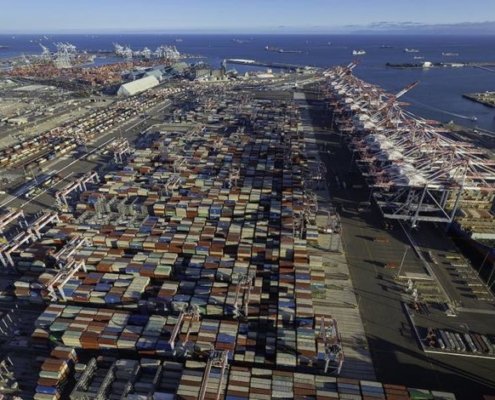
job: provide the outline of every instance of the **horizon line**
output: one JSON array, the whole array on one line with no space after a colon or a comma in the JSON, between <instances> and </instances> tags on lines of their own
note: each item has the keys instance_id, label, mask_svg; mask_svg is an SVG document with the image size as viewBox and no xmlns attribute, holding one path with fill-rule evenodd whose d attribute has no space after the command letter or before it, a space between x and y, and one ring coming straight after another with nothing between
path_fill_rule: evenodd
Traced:
<instances>
[{"instance_id":1,"label":"horizon line","mask_svg":"<svg viewBox=\"0 0 495 400\"><path fill-rule=\"evenodd\" d=\"M461 33L457 32L445 31L403 30L374 30L360 29L362 30L348 31L301 31L287 32L259 31L245 32L247 31L210 31L206 30L188 31L156 31L152 30L104 31L34 31L0 31L0 35L70 35L88 35L141 34L145 35L154 34L177 35L195 35L199 34L216 35L310 35L401 35L438 35L461 36L468 35L495 36L495 32L466 31Z\"/></svg>"}]
</instances>

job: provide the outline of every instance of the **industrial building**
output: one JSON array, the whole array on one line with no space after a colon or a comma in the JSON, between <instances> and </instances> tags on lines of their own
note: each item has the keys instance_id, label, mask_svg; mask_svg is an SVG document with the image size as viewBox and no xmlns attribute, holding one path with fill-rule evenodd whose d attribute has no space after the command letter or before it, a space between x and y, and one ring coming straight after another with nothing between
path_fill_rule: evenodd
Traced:
<instances>
[{"instance_id":1,"label":"industrial building","mask_svg":"<svg viewBox=\"0 0 495 400\"><path fill-rule=\"evenodd\" d=\"M117 96L132 96L138 94L154 87L158 86L160 82L155 76L147 76L142 78L141 78L131 82L126 83L120 86L117 92Z\"/></svg>"}]
</instances>

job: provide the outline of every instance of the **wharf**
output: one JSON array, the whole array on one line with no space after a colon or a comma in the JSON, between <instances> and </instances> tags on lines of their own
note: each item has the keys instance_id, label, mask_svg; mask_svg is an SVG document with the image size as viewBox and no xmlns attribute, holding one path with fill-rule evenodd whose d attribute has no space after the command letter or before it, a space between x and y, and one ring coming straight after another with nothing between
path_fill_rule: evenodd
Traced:
<instances>
[{"instance_id":1,"label":"wharf","mask_svg":"<svg viewBox=\"0 0 495 400\"><path fill-rule=\"evenodd\" d=\"M495 62L432 62L428 64L427 68L434 67L447 67L456 68L465 67L478 68L485 69L491 72L495 72L489 67L495 67ZM424 59L424 62L420 63L393 63L387 62L385 65L392 68L399 68L403 69L408 68L425 68L424 63L428 61Z\"/></svg>"},{"instance_id":2,"label":"wharf","mask_svg":"<svg viewBox=\"0 0 495 400\"><path fill-rule=\"evenodd\" d=\"M495 92L485 92L483 93L477 93L463 94L463 97L470 100L484 105L488 107L495 108Z\"/></svg>"},{"instance_id":3,"label":"wharf","mask_svg":"<svg viewBox=\"0 0 495 400\"><path fill-rule=\"evenodd\" d=\"M341 374L346 377L372 380L376 379L362 320L360 314L358 303L350 276L346 255L342 246L341 233L320 234L320 249L311 249L317 254L323 258L323 264L326 268L328 279L324 299L314 309L322 308L318 311L323 313L327 310L332 310L332 314L339 322L339 329L343 337L345 357L346 361L342 370ZM321 161L309 111L309 106L306 101L306 95L301 92L294 92L294 99L299 105L301 112L302 128L305 133L306 146L309 162L319 165ZM320 188L316 192L318 199L318 207L319 213L335 212L327 185L322 183ZM332 275L339 275L345 278L340 280L331 279Z\"/></svg>"},{"instance_id":4,"label":"wharf","mask_svg":"<svg viewBox=\"0 0 495 400\"><path fill-rule=\"evenodd\" d=\"M282 63L272 62L266 62L247 59L226 59L226 64L233 64L251 66L257 66L278 69L283 69L291 71L294 71L306 68L305 66L299 65Z\"/></svg>"},{"instance_id":5,"label":"wharf","mask_svg":"<svg viewBox=\"0 0 495 400\"><path fill-rule=\"evenodd\" d=\"M341 135L331 130L331 115L324 117L320 111L326 107L324 103L308 96L312 108L311 112L315 134L320 150L320 155L328 171L327 177L334 204L341 210L341 217L344 247L347 257L350 275L358 299L358 303L377 379L393 383L406 382L411 385L421 382L428 386L441 389L441 382L450 381L449 389L461 398L480 398L483 394L492 393L495 386L493 375L493 360L454 357L443 354L425 354L418 344L402 306L403 302L410 302L410 298L405 292L402 280L397 280L398 268L406 247L410 247L410 243L402 230L397 227L390 230L384 229L383 219L373 204L370 208L359 206L369 200L369 192L362 178L354 172L350 154ZM452 281L444 255L453 253L462 258L448 238L435 228L423 225L414 238L422 251L432 251L433 257L441 263L431 266L441 270L439 278L448 288L451 296L461 296L464 289ZM479 332L490 332L495 322L493 315L482 313L493 306L490 298L482 307L480 301L476 308L482 312L475 314L459 311L457 318L446 317L441 311L443 317L432 321L432 315L424 316L428 324L448 328L455 325L458 330L464 324ZM401 275L427 276L424 266L413 251L407 251ZM442 302L441 293L432 280L421 280L420 287L438 302ZM463 296L465 302L472 304L478 303Z\"/></svg>"}]
</instances>

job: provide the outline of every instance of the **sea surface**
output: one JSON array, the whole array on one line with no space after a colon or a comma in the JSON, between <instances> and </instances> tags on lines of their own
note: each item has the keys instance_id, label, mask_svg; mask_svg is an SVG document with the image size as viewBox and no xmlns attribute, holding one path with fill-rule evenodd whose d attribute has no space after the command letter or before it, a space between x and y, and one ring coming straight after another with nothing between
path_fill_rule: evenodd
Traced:
<instances>
[{"instance_id":1,"label":"sea surface","mask_svg":"<svg viewBox=\"0 0 495 400\"><path fill-rule=\"evenodd\" d=\"M161 44L175 45L180 52L202 56L214 67L219 66L224 58L242 58L323 67L346 64L357 59L359 63L354 72L358 77L381 86L388 91L397 92L412 82L419 80L419 85L401 99L409 103L408 109L420 116L445 122L452 121L462 125L495 131L495 109L472 102L462 97L463 93L495 91L495 67L491 71L470 67L457 68L401 69L386 67L386 63L458 62L495 62L495 36L468 37L442 36L330 35L198 35L128 34L119 35L0 35L0 44L9 47L0 51L0 58L41 53L40 42L54 51L54 42L70 42L83 51L112 50L114 42L130 46L135 50L147 47L153 50ZM278 53L265 50L265 46L301 51L301 53ZM112 56L95 60L97 64L115 61ZM365 49L366 55L355 57L351 51ZM419 53L405 53L404 48L418 49ZM458 56L446 57L441 53L458 53ZM422 56L425 60L414 60L413 56ZM235 66L241 72L246 69ZM472 117L478 118L473 122Z\"/></svg>"}]
</instances>

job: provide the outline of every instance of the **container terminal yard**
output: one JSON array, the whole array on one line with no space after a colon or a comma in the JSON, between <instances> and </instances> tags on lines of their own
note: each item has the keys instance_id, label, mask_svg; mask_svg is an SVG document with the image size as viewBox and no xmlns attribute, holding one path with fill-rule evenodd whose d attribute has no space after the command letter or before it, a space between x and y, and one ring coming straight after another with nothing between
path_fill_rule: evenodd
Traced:
<instances>
[{"instance_id":1,"label":"container terminal yard","mask_svg":"<svg viewBox=\"0 0 495 400\"><path fill-rule=\"evenodd\" d=\"M164 68L141 70L138 79L120 83L115 95L102 94L104 85L87 97L84 88L55 86L40 79L35 68L19 79L19 69L4 77L0 89L9 94L5 109L27 114L0 126L1 210L0 392L5 399L422 399L478 399L495 394L495 300L491 290L494 279L457 248L446 230L477 240L493 240L495 172L493 155L473 142L405 111L398 99L416 84L392 95L353 76L355 64L326 70L308 68L292 72L237 75L223 70L193 69L168 60ZM488 251L481 267L493 272L493 257ZM40 101L46 90L51 94L47 111ZM22 104L25 87L31 91L32 103Z\"/></svg>"}]
</instances>

